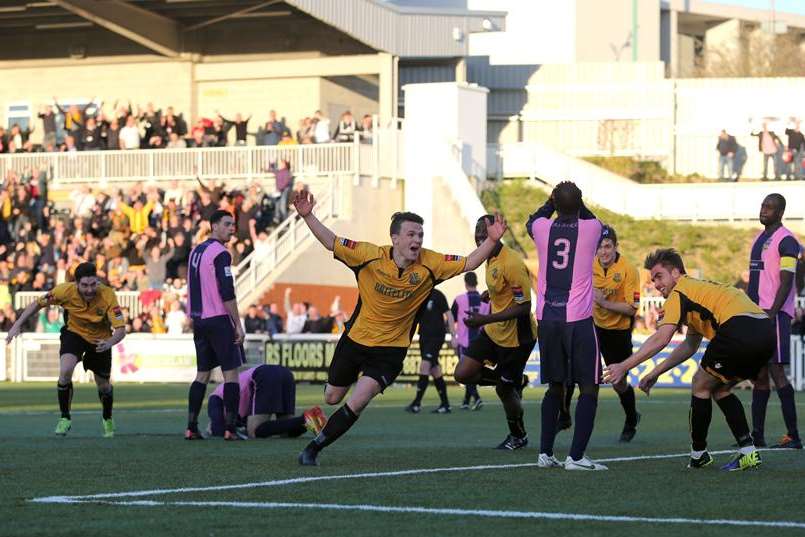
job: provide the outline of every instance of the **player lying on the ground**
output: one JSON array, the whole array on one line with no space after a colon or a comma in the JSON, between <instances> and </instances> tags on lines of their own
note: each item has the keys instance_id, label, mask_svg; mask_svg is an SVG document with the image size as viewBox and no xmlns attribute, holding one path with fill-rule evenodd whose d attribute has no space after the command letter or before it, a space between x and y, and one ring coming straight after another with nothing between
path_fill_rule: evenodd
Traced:
<instances>
[{"instance_id":1,"label":"player lying on the ground","mask_svg":"<svg viewBox=\"0 0 805 537\"><path fill-rule=\"evenodd\" d=\"M316 466L318 453L349 430L372 399L391 385L400 373L414 331L417 314L437 284L461 273L475 269L488 257L505 231L507 225L498 215L488 227L488 239L466 257L442 254L423 248L423 218L413 213L394 213L390 227L391 245L383 246L341 238L319 221L313 213L315 201L311 193L305 191L296 194L293 201L296 210L322 245L354 272L358 283L359 297L358 305L337 345L330 365L324 400L331 405L340 403L354 384L350 397L346 403L332 414L321 432L299 455L299 464Z\"/></svg>"},{"instance_id":2,"label":"player lying on the ground","mask_svg":"<svg viewBox=\"0 0 805 537\"><path fill-rule=\"evenodd\" d=\"M737 443L739 451L722 469L732 471L760 466L761 460L752 440L742 403L730 390L740 380L755 379L768 360L775 346L774 326L768 316L741 291L731 286L695 279L687 276L681 256L674 249L658 249L646 258L644 266L651 274L651 280L666 300L656 332L626 361L609 365L605 370L605 380L614 384L621 381L629 370L657 354L668 345L677 329L684 324L688 326L687 338L671 352L669 357L641 379L640 388L647 394L662 374L694 355L704 337L710 340L692 383L690 422L692 444L689 468L701 468L714 462L707 450L707 436L712 414L712 398L718 404Z\"/></svg>"},{"instance_id":3,"label":"player lying on the ground","mask_svg":"<svg viewBox=\"0 0 805 537\"><path fill-rule=\"evenodd\" d=\"M61 416L54 431L58 435L64 436L71 428L71 416L70 411L73 392L72 376L78 362L83 362L84 369L93 373L102 407L103 437L114 437L115 425L112 418L113 388L110 381L111 367L111 348L126 336L124 317L113 289L100 283L94 263L85 262L77 266L74 273L75 281L60 284L25 308L18 319L9 331L6 340L7 344L19 334L24 323L42 308L54 305L61 306L65 311L66 325L62 328L60 338L60 367L57 388Z\"/></svg>"},{"instance_id":4,"label":"player lying on the ground","mask_svg":"<svg viewBox=\"0 0 805 537\"><path fill-rule=\"evenodd\" d=\"M293 373L287 368L277 365L260 365L243 371L239 374L240 396L238 411L238 423L246 424L248 438L266 438L272 436L298 437L308 429L316 435L320 432L326 421L326 417L318 406L305 410L302 416L295 416L296 388ZM226 429L226 411L223 404L224 384L222 383L213 391L208 400L209 431L212 436L224 436Z\"/></svg>"}]
</instances>

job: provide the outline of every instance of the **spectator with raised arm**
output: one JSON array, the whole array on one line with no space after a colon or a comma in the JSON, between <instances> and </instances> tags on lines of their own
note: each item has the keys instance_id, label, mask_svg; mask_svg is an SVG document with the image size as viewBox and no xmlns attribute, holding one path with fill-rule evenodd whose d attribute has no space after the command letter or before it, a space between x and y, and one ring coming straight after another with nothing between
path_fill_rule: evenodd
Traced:
<instances>
[{"instance_id":1,"label":"spectator with raised arm","mask_svg":"<svg viewBox=\"0 0 805 537\"><path fill-rule=\"evenodd\" d=\"M302 333L305 323L307 320L307 313L303 304L298 302L291 304L291 287L286 287L284 294L284 305L286 316L286 333L291 334L297 334Z\"/></svg>"}]
</instances>

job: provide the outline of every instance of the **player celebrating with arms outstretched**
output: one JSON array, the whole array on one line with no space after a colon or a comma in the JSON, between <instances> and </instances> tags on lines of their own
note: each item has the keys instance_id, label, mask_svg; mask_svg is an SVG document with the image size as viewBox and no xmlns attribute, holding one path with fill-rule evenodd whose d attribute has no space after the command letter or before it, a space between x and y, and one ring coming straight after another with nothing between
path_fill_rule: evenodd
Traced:
<instances>
[{"instance_id":1,"label":"player celebrating with arms outstretched","mask_svg":"<svg viewBox=\"0 0 805 537\"><path fill-rule=\"evenodd\" d=\"M391 246L381 246L340 237L320 222L312 212L315 202L312 193L304 191L296 194L293 202L296 210L322 245L355 273L359 292L358 304L337 345L330 366L324 400L331 405L340 403L354 383L351 396L345 404L332 414L322 431L299 455L299 464L316 466L318 453L349 430L373 398L392 384L402 369L403 362L415 330L419 310L425 304L435 285L458 274L475 269L489 256L506 229L506 223L498 216L487 226L488 239L466 257L441 254L421 247L424 235L421 217L411 212L394 213L390 226Z\"/></svg>"}]
</instances>

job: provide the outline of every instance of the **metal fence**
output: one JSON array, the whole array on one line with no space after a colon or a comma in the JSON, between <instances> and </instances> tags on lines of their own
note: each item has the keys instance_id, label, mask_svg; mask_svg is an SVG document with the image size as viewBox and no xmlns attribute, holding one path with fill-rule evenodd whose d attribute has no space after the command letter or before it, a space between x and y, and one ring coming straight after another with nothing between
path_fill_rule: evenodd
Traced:
<instances>
[{"instance_id":1,"label":"metal fence","mask_svg":"<svg viewBox=\"0 0 805 537\"><path fill-rule=\"evenodd\" d=\"M96 182L100 183L182 179L239 178L248 179L263 176L280 160L288 160L295 173L311 176L336 173L357 174L359 153L358 143L331 143L325 144L261 146L242 146L215 148L174 149L115 151L93 151L50 153L13 154L0 156L0 177L4 177L7 171L12 170L21 173L36 169L49 169L55 184Z\"/></svg>"}]
</instances>

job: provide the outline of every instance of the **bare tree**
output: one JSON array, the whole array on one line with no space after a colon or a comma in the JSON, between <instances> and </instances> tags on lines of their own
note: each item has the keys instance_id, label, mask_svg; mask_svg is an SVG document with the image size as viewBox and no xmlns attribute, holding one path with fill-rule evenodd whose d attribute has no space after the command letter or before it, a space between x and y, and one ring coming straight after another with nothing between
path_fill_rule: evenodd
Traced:
<instances>
[{"instance_id":1,"label":"bare tree","mask_svg":"<svg viewBox=\"0 0 805 537\"><path fill-rule=\"evenodd\" d=\"M799 33L772 34L753 27L744 27L737 42L733 45L709 46L705 47L704 56L697 64L697 76L706 77L796 77L805 76L805 52L802 38Z\"/></svg>"}]
</instances>

